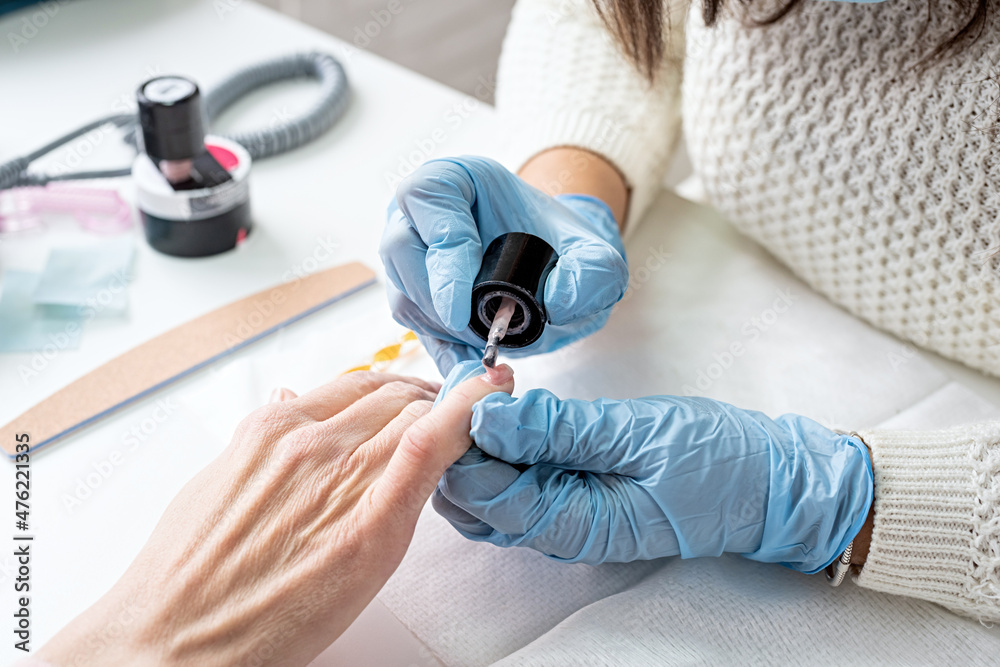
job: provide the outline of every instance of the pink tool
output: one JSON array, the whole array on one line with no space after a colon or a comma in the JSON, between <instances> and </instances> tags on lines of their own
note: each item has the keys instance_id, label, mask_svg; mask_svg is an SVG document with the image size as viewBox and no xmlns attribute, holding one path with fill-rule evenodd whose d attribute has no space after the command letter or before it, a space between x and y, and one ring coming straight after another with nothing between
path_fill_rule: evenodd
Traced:
<instances>
[{"instance_id":1,"label":"pink tool","mask_svg":"<svg viewBox=\"0 0 1000 667\"><path fill-rule=\"evenodd\" d=\"M115 190L83 187L55 182L42 186L19 187L0 191L0 232L16 232L43 226L45 214L71 214L83 228L89 231L105 234L119 233L130 228L132 224L131 208Z\"/></svg>"}]
</instances>

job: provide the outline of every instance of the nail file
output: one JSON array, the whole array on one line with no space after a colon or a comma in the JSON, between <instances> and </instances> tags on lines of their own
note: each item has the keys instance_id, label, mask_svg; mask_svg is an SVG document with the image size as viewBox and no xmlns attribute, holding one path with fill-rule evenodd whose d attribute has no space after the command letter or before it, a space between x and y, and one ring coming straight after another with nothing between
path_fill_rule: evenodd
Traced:
<instances>
[{"instance_id":1,"label":"nail file","mask_svg":"<svg viewBox=\"0 0 1000 667\"><path fill-rule=\"evenodd\" d=\"M75 432L123 407L143 398L173 382L306 316L338 301L374 283L376 277L371 269L361 263L350 263L322 271L262 291L191 320L128 351L78 379L31 408L0 429L0 447L13 459L18 441L15 436L28 433L32 452Z\"/></svg>"}]
</instances>

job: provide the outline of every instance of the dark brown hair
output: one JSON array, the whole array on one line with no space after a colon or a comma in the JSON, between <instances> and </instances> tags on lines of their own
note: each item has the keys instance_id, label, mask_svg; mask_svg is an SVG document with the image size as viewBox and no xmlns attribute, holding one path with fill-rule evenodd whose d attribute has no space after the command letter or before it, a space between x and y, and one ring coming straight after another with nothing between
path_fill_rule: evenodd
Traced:
<instances>
[{"instance_id":1,"label":"dark brown hair","mask_svg":"<svg viewBox=\"0 0 1000 667\"><path fill-rule=\"evenodd\" d=\"M645 76L652 81L663 58L665 49L664 36L665 28L671 17L660 0L592 0L600 16L617 40L624 53ZM963 15L959 24L948 38L925 56L924 61L938 57L955 47L977 38L982 31L990 8L991 0L957 0ZM761 26L776 23L800 5L802 0L787 0L784 4L762 17L749 19L749 24ZM701 0L701 7L705 24L712 27L717 21L726 0ZM753 0L736 0L744 8L748 10ZM930 6L936 0L929 0L928 12L930 16Z\"/></svg>"}]
</instances>

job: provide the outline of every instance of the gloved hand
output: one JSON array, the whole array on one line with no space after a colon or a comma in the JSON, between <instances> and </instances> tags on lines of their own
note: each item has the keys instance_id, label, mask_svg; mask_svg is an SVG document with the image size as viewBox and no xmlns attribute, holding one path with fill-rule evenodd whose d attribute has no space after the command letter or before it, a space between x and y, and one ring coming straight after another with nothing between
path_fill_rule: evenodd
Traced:
<instances>
[{"instance_id":1,"label":"gloved hand","mask_svg":"<svg viewBox=\"0 0 1000 667\"><path fill-rule=\"evenodd\" d=\"M580 195L563 195L552 198L533 188L494 161L474 156L429 161L402 183L390 208L379 252L388 276L387 290L393 314L398 322L415 330L445 376L458 361L480 358L485 344L470 328L472 285L479 271L484 250L497 236L514 231L534 234L549 243L560 257L545 283L543 301L549 322L539 340L525 348L504 351L511 357L551 351L597 330L607 321L612 306L623 296L628 283L628 272L617 224L609 208L596 198Z\"/></svg>"},{"instance_id":2,"label":"gloved hand","mask_svg":"<svg viewBox=\"0 0 1000 667\"><path fill-rule=\"evenodd\" d=\"M529 546L557 560L588 563L621 562L675 555L687 558L735 552L754 560L780 563L802 572L815 573L834 561L861 529L872 503L873 479L868 450L857 438L835 433L808 419L794 414L773 419L710 399L663 396L629 400L560 400L545 390L532 390L515 399L505 394L491 394L474 405L471 435L476 445L447 470L434 496L434 507L468 538L504 546ZM471 364L457 367L444 390L475 372Z\"/></svg>"}]
</instances>

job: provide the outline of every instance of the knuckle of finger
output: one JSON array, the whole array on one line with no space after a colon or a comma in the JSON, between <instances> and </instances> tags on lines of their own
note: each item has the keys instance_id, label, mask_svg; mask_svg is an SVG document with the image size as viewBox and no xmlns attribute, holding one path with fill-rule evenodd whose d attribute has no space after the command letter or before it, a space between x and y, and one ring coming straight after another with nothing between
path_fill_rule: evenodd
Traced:
<instances>
[{"instance_id":1,"label":"knuckle of finger","mask_svg":"<svg viewBox=\"0 0 1000 667\"><path fill-rule=\"evenodd\" d=\"M373 544L377 543L378 536L373 534L372 527L364 522L357 522L352 525L352 529L341 532L337 544L337 560L342 563L364 562L370 558Z\"/></svg>"},{"instance_id":2,"label":"knuckle of finger","mask_svg":"<svg viewBox=\"0 0 1000 667\"><path fill-rule=\"evenodd\" d=\"M285 435L280 441L278 447L281 460L287 465L294 466L306 458L310 458L323 442L317 425L297 429Z\"/></svg>"},{"instance_id":3,"label":"knuckle of finger","mask_svg":"<svg viewBox=\"0 0 1000 667\"><path fill-rule=\"evenodd\" d=\"M236 436L241 439L266 433L277 427L292 416L294 410L284 403L270 403L254 410L238 424Z\"/></svg>"},{"instance_id":4,"label":"knuckle of finger","mask_svg":"<svg viewBox=\"0 0 1000 667\"><path fill-rule=\"evenodd\" d=\"M471 405L479 401L483 397L483 393L482 389L478 389L473 385L469 385L467 380L459 384L449 391L448 396L452 402Z\"/></svg>"},{"instance_id":5,"label":"knuckle of finger","mask_svg":"<svg viewBox=\"0 0 1000 667\"><path fill-rule=\"evenodd\" d=\"M419 399L411 402L404 407L402 414L408 417L418 419L429 412L433 405L433 401L425 399Z\"/></svg>"},{"instance_id":6,"label":"knuckle of finger","mask_svg":"<svg viewBox=\"0 0 1000 667\"><path fill-rule=\"evenodd\" d=\"M419 460L424 460L433 456L439 447L440 439L436 429L429 419L419 419L407 428L403 435L400 446L406 450L410 455Z\"/></svg>"},{"instance_id":7,"label":"knuckle of finger","mask_svg":"<svg viewBox=\"0 0 1000 667\"><path fill-rule=\"evenodd\" d=\"M392 397L398 397L411 402L427 398L428 391L418 385L402 380L393 380L384 385L380 390Z\"/></svg>"},{"instance_id":8,"label":"knuckle of finger","mask_svg":"<svg viewBox=\"0 0 1000 667\"><path fill-rule=\"evenodd\" d=\"M377 390L383 383L384 375L376 371L364 370L366 371L356 371L345 376L347 383L366 394Z\"/></svg>"}]
</instances>

